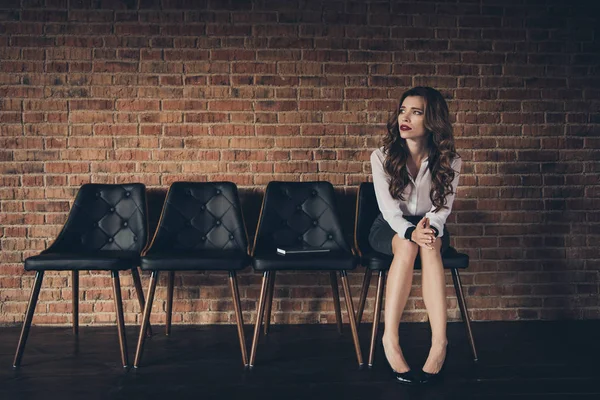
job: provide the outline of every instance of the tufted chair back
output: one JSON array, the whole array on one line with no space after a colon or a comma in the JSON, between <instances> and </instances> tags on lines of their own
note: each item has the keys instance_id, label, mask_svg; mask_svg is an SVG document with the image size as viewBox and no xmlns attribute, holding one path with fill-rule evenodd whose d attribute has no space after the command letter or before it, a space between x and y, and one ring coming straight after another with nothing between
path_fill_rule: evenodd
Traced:
<instances>
[{"instance_id":1,"label":"tufted chair back","mask_svg":"<svg viewBox=\"0 0 600 400\"><path fill-rule=\"evenodd\" d=\"M141 252L147 243L148 233L145 186L141 183L123 184L90 184L83 184L77 194L67 220L62 230L52 245L42 253L64 251L82 253L91 253L101 251L128 251Z\"/></svg>"},{"instance_id":2,"label":"tufted chair back","mask_svg":"<svg viewBox=\"0 0 600 400\"><path fill-rule=\"evenodd\" d=\"M151 246L150 253L181 250L241 250L247 253L248 247L248 242L236 185L231 182L213 182L209 183L191 182L175 182L170 186L157 230Z\"/></svg>"},{"instance_id":3,"label":"tufted chair back","mask_svg":"<svg viewBox=\"0 0 600 400\"><path fill-rule=\"evenodd\" d=\"M334 190L330 182L286 182L272 181L267 186L263 203L255 245L255 253L266 252L273 252L276 247L305 246L350 251L349 247L344 238L336 209Z\"/></svg>"},{"instance_id":4,"label":"tufted chair back","mask_svg":"<svg viewBox=\"0 0 600 400\"><path fill-rule=\"evenodd\" d=\"M362 254L371 251L371 247L369 243L369 236L371 227L380 212L378 206L373 183L369 182L364 182L360 184L358 195L355 230L356 249Z\"/></svg>"}]
</instances>

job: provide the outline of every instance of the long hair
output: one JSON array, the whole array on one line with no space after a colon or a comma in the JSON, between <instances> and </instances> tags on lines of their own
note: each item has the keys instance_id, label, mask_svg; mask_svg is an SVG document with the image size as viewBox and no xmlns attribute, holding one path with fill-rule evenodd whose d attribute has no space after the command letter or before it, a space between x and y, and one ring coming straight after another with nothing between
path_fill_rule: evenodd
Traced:
<instances>
[{"instance_id":1,"label":"long hair","mask_svg":"<svg viewBox=\"0 0 600 400\"><path fill-rule=\"evenodd\" d=\"M427 135L428 159L428 167L431 173L432 183L430 193L430 198L436 212L445 207L447 195L452 193L452 182L455 176L455 172L451 167L453 159L458 156L455 149L452 126L449 117L449 113L447 104L440 92L430 87L415 87L405 92L400 99L397 109L387 124L387 134L383 140L385 157L384 168L390 179L389 192L394 199L405 200L402 194L410 182L407 166L407 160L409 156L409 152L406 141L400 135L398 118L402 104L406 97L413 96L423 97L425 104L425 110L424 127Z\"/></svg>"}]
</instances>

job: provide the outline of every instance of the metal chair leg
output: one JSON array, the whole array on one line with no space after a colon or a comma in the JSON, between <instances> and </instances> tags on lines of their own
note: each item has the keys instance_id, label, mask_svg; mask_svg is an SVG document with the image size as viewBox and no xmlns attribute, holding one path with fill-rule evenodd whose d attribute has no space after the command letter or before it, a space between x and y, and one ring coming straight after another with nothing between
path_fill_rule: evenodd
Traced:
<instances>
[{"instance_id":1,"label":"metal chair leg","mask_svg":"<svg viewBox=\"0 0 600 400\"><path fill-rule=\"evenodd\" d=\"M73 269L72 274L72 308L73 330L73 334L77 336L78 335L79 321L78 315L79 307L78 296L79 298L79 271Z\"/></svg>"},{"instance_id":2,"label":"metal chair leg","mask_svg":"<svg viewBox=\"0 0 600 400\"><path fill-rule=\"evenodd\" d=\"M374 361L374 356L381 313L383 297L383 291L385 280L385 271L381 270L379 273L377 287L376 301L375 306L373 322L371 338L369 355L368 366L372 368Z\"/></svg>"},{"instance_id":3,"label":"metal chair leg","mask_svg":"<svg viewBox=\"0 0 600 400\"><path fill-rule=\"evenodd\" d=\"M254 332L249 365L251 369L254 365L255 359L258 342L260 335L260 331L263 318L266 299L267 293L267 287L270 274L269 271L265 271L263 276L263 280L261 290L258 307L257 314L256 322Z\"/></svg>"},{"instance_id":4,"label":"metal chair leg","mask_svg":"<svg viewBox=\"0 0 600 400\"><path fill-rule=\"evenodd\" d=\"M248 366L248 359L246 346L244 333L243 320L238 287L236 273L235 271L229 271L229 279L232 293L233 301L234 308L236 317L237 327L240 345L242 355L242 359L244 366Z\"/></svg>"},{"instance_id":5,"label":"metal chair leg","mask_svg":"<svg viewBox=\"0 0 600 400\"><path fill-rule=\"evenodd\" d=\"M131 269L134 284L138 301L140 305L140 309L143 311L145 307L145 303L143 291L140 276L137 267ZM146 334L150 337L152 336L152 329L149 323Z\"/></svg>"},{"instance_id":6,"label":"metal chair leg","mask_svg":"<svg viewBox=\"0 0 600 400\"><path fill-rule=\"evenodd\" d=\"M142 354L145 341L147 335L145 333L149 324L150 316L156 288L157 285L159 272L157 271L153 271L151 277L149 285L148 296L147 302L146 302L139 336L138 341L134 363L134 367L138 368L141 361Z\"/></svg>"},{"instance_id":7,"label":"metal chair leg","mask_svg":"<svg viewBox=\"0 0 600 400\"><path fill-rule=\"evenodd\" d=\"M166 322L165 333L168 337L171 333L172 311L173 301L174 287L175 271L169 271L168 274L167 295L166 314Z\"/></svg>"},{"instance_id":8,"label":"metal chair leg","mask_svg":"<svg viewBox=\"0 0 600 400\"><path fill-rule=\"evenodd\" d=\"M269 273L270 277L268 282L267 293L267 300L264 317L264 333L266 336L269 332L271 315L274 290L276 271L272 271Z\"/></svg>"},{"instance_id":9,"label":"metal chair leg","mask_svg":"<svg viewBox=\"0 0 600 400\"><path fill-rule=\"evenodd\" d=\"M117 317L117 323L122 363L124 367L127 367L128 363L127 344L126 340L124 319L123 308L119 275L119 271L111 271L112 276L115 305Z\"/></svg>"},{"instance_id":10,"label":"metal chair leg","mask_svg":"<svg viewBox=\"0 0 600 400\"><path fill-rule=\"evenodd\" d=\"M342 333L342 320L340 302L338 285L337 276L335 271L330 271L330 281L332 289L335 313L338 333L341 335Z\"/></svg>"},{"instance_id":11,"label":"metal chair leg","mask_svg":"<svg viewBox=\"0 0 600 400\"><path fill-rule=\"evenodd\" d=\"M348 316L349 320L355 348L358 362L359 366L364 365L363 360L357 330L354 310L347 277L347 271L340 271L341 278L343 287Z\"/></svg>"},{"instance_id":12,"label":"metal chair leg","mask_svg":"<svg viewBox=\"0 0 600 400\"><path fill-rule=\"evenodd\" d=\"M478 360L478 356L471 327L470 320L461 282L460 276L458 271L455 267L451 269L454 284L459 306L466 330L475 362L479 361Z\"/></svg>"},{"instance_id":13,"label":"metal chair leg","mask_svg":"<svg viewBox=\"0 0 600 400\"><path fill-rule=\"evenodd\" d=\"M362 319L364 309L368 292L369 287L372 274L372 270L366 269L361 290L357 312L356 320L359 327Z\"/></svg>"},{"instance_id":14,"label":"metal chair leg","mask_svg":"<svg viewBox=\"0 0 600 400\"><path fill-rule=\"evenodd\" d=\"M38 299L44 274L44 271L37 271L35 278L34 285L32 289L28 306L25 318L19 340L13 364L15 368L19 367L24 351L32 321L35 309Z\"/></svg>"}]
</instances>

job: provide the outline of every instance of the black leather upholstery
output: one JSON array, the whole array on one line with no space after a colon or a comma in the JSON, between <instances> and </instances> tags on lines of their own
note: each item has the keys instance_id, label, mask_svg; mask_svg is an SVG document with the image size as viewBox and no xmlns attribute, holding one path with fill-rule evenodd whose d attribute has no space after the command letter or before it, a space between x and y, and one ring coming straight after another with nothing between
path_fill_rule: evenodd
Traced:
<instances>
[{"instance_id":1,"label":"black leather upholstery","mask_svg":"<svg viewBox=\"0 0 600 400\"><path fill-rule=\"evenodd\" d=\"M355 236L355 244L360 255L361 265L373 270L388 270L393 257L388 255L377 252L371 248L368 240L371 227L374 221L380 213L375 195L373 183L365 182L360 185L358 196ZM442 256L443 264L445 268L467 268L469 263L469 258L467 254L459 253L453 248L449 247ZM421 269L420 259L418 256L415 262L415 268Z\"/></svg>"},{"instance_id":2,"label":"black leather upholstery","mask_svg":"<svg viewBox=\"0 0 600 400\"><path fill-rule=\"evenodd\" d=\"M357 261L344 237L336 210L333 186L328 182L283 182L273 181L267 185L255 241L253 266L257 270L263 271L272 270L350 270L356 267ZM330 253L321 253L281 256L276 254L276 247L304 247L330 249Z\"/></svg>"},{"instance_id":3,"label":"black leather upholstery","mask_svg":"<svg viewBox=\"0 0 600 400\"><path fill-rule=\"evenodd\" d=\"M140 253L146 245L148 236L145 187L142 183L120 185L100 184L84 184L79 190L65 225L53 244L39 255L25 259L25 270L124 270L138 265Z\"/></svg>"},{"instance_id":4,"label":"black leather upholstery","mask_svg":"<svg viewBox=\"0 0 600 400\"><path fill-rule=\"evenodd\" d=\"M236 186L230 182L197 183L193 182L175 182L170 187L155 236L149 248L141 259L142 270L239 270L249 265L248 243Z\"/></svg>"}]
</instances>

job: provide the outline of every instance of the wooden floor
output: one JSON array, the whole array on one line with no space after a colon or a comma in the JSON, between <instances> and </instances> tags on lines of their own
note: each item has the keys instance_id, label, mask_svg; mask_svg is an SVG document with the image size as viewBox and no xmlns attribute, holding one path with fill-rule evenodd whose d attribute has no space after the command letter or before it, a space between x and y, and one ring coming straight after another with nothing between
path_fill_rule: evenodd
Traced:
<instances>
[{"instance_id":1,"label":"wooden floor","mask_svg":"<svg viewBox=\"0 0 600 400\"><path fill-rule=\"evenodd\" d=\"M0 327L0 399L199 399L359 399L364 400L395 399L600 399L600 321L565 321L561 322L490 322L472 324L481 360L476 365L472 360L462 323L449 324L449 349L444 382L436 387L405 387L394 382L379 344L374 368L358 369L348 326L340 337L333 325L273 326L270 334L259 343L255 369L247 372L242 366L235 326L174 326L170 337L164 336L162 327L154 327L155 335L146 342L143 364L138 370L121 368L116 327L81 328L78 340L65 328L32 327L21 367L15 371L11 366L19 331L19 327ZM427 324L403 324L400 331L406 356L413 368L420 368L427 354L429 331ZM131 362L138 329L133 326L126 328ZM363 325L360 332L363 354L367 357L370 326ZM250 346L252 327L246 326L246 337Z\"/></svg>"}]
</instances>

